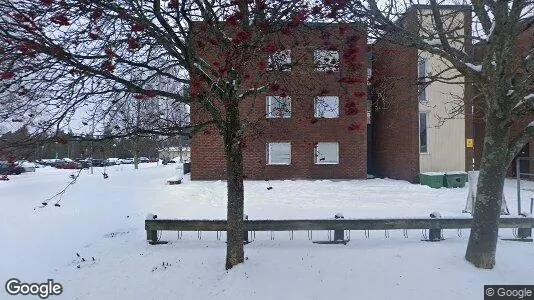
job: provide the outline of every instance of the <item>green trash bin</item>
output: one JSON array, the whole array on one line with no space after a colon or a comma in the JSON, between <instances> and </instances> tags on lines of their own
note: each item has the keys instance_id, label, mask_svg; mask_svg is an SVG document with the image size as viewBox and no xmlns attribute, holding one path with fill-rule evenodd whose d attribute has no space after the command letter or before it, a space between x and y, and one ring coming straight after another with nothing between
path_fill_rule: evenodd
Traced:
<instances>
[{"instance_id":1,"label":"green trash bin","mask_svg":"<svg viewBox=\"0 0 534 300\"><path fill-rule=\"evenodd\" d=\"M446 172L444 176L444 183L445 187L450 188L464 187L467 180L467 173L463 172Z\"/></svg>"},{"instance_id":2,"label":"green trash bin","mask_svg":"<svg viewBox=\"0 0 534 300\"><path fill-rule=\"evenodd\" d=\"M435 188L439 188L443 187L444 179L444 173L434 172L424 172L426 173L421 173L419 174L420 184L430 186L428 187Z\"/></svg>"}]
</instances>

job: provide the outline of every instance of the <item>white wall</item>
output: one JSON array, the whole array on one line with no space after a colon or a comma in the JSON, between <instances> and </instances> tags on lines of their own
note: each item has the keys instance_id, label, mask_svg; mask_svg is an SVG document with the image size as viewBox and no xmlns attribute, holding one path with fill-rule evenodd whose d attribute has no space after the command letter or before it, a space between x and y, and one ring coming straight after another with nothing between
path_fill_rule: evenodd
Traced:
<instances>
[{"instance_id":1,"label":"white wall","mask_svg":"<svg viewBox=\"0 0 534 300\"><path fill-rule=\"evenodd\" d=\"M427 87L427 102L419 102L419 108L420 112L429 112L428 154L420 154L420 172L437 171L465 171L465 117L463 111L464 85L458 82L463 82L463 79L456 70L452 68L449 62L444 60L437 56L430 55L421 51L419 55L428 59L428 70L433 74L444 71L443 76L447 78L456 77L448 83L440 82L434 82ZM460 12L457 17L451 18L455 22L463 22L463 16ZM423 24L432 24L430 17L423 17Z\"/></svg>"}]
</instances>

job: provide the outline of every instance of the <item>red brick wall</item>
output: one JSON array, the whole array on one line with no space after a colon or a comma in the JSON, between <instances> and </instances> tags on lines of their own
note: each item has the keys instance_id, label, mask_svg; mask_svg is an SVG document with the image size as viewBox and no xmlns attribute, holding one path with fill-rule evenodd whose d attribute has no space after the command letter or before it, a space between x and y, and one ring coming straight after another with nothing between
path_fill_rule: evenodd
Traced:
<instances>
[{"instance_id":1,"label":"red brick wall","mask_svg":"<svg viewBox=\"0 0 534 300\"><path fill-rule=\"evenodd\" d=\"M254 123L254 130L248 130L245 140L244 159L244 172L247 179L291 179L302 178L321 179L332 178L343 179L366 178L366 124L365 47L366 41L364 32L354 27L341 31L337 25L329 25L322 29L312 28L300 28L298 33L290 36L277 35L271 39L279 39L292 50L292 60L295 64L290 72L270 72L267 76L277 80L280 90L268 92L256 97L247 99L241 103L241 117L245 121ZM225 179L226 162L222 140L217 129L212 128L193 136L191 144L191 179L198 180ZM315 71L313 65L313 49L324 49L330 47L339 49L341 64L340 72L328 73ZM291 98L291 119L266 119L266 95L279 95L286 92ZM314 119L314 97L320 94L339 97L339 119ZM315 165L314 160L314 147L316 142L339 142L339 165ZM291 165L267 165L267 146L268 142L291 142ZM342 56L350 43L354 43L359 50L355 71L350 71L346 61ZM207 119L206 113L197 104L191 103L191 122ZM249 64L253 69L259 63L268 59L266 54L258 53L257 60ZM355 84L340 83L340 78L363 78ZM357 113L352 113L346 108L347 102L356 104ZM265 76L259 78L258 74L252 74L248 82L263 80ZM216 59L216 55L212 55L210 59Z\"/></svg>"},{"instance_id":2,"label":"red brick wall","mask_svg":"<svg viewBox=\"0 0 534 300\"><path fill-rule=\"evenodd\" d=\"M379 78L376 88L379 97L375 99L376 103L373 110L374 143L373 150L375 157L377 176L411 181L415 181L419 170L419 129L418 101L416 81L417 75L417 63L418 59L417 50L391 44L385 41L378 41L373 48L373 54L376 59L373 65L373 74Z\"/></svg>"},{"instance_id":3,"label":"red brick wall","mask_svg":"<svg viewBox=\"0 0 534 300\"><path fill-rule=\"evenodd\" d=\"M475 144L474 155L475 159L475 169L479 170L482 154L485 131L484 114L484 100L473 86L470 92L474 95L479 96L475 103L475 115L474 122ZM530 49L534 48L534 27L531 27L530 29L522 33L518 40L517 51L519 53L527 53ZM519 136L522 131L530 122L534 120L534 115L526 115L516 118L510 129L510 141L512 141ZM484 50L484 44L475 47L475 57L479 60L483 60ZM529 152L525 156L534 157L534 145L531 139L530 143ZM511 175L515 172L511 169L515 168L515 164L511 164L508 174Z\"/></svg>"}]
</instances>

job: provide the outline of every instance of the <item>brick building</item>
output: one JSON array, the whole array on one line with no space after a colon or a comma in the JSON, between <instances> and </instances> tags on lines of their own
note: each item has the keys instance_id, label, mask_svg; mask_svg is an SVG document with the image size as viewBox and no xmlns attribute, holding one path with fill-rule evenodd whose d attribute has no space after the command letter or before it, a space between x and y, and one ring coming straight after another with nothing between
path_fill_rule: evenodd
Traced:
<instances>
[{"instance_id":1,"label":"brick building","mask_svg":"<svg viewBox=\"0 0 534 300\"><path fill-rule=\"evenodd\" d=\"M249 130L245 139L244 160L244 173L247 179L344 179L367 178L367 133L364 126L367 122L366 81L367 72L366 61L366 34L364 29L357 24L348 25L308 23L299 27L292 35L274 34L265 38L278 46L278 50L270 54L258 51L257 60L249 65L266 65L244 80L244 86L265 77L276 79L277 89L268 91L258 96L248 98L240 103L243 121L249 123L254 120L253 130ZM224 179L226 175L226 160L222 139L217 129L213 127L193 137L191 144L191 179L196 180ZM191 103L191 121L197 123L207 119L207 114L198 104ZM212 47L201 50L200 56L215 63L222 54ZM206 87L194 82L199 79L192 76L192 94ZM193 36L201 41L205 38L200 31Z\"/></svg>"},{"instance_id":2,"label":"brick building","mask_svg":"<svg viewBox=\"0 0 534 300\"><path fill-rule=\"evenodd\" d=\"M338 178L343 179L366 178L366 174L417 182L417 175L422 172L464 171L478 169L484 135L484 125L477 91L469 84L440 82L424 83L419 78L439 73L455 78L455 82L463 81L459 73L444 60L419 50L394 44L383 38L366 47L365 30L357 25L321 24L305 24L298 29L298 34L267 37L282 46L274 55L258 54L258 62L270 63L281 59L283 70L269 70L266 76L277 77L281 90L269 92L243 102L241 110L258 120L254 134L247 137L244 157L245 175L250 179ZM226 160L218 130L209 130L193 138L191 145L192 179L225 179ZM483 55L484 44L471 45L471 5L443 5L440 10L446 17L448 28L452 28L450 42L467 53L475 53L475 57ZM407 29L425 35L433 30L432 13L429 5L413 5L399 22ZM372 81L373 106L368 106L366 77L368 64L366 53L372 58L371 73L382 80ZM534 42L534 26L521 36L517 51L532 49ZM525 116L514 123L511 135L513 139L532 120L532 116ZM201 108L192 109L192 121L197 122L206 118ZM324 57L334 58L338 65L320 65ZM534 157L534 148L527 145L521 155ZM216 59L219 54L211 49L202 55ZM357 55L348 55L357 48ZM258 78L252 75L251 83Z\"/></svg>"},{"instance_id":3,"label":"brick building","mask_svg":"<svg viewBox=\"0 0 534 300\"><path fill-rule=\"evenodd\" d=\"M469 108L450 116L449 111L463 106L463 102L470 92L463 84L450 84L441 82L423 83L418 80L432 73L447 72L452 78L459 74L440 58L418 50L394 44L384 38L376 41L372 46L373 74L380 78L374 88L375 102L373 109L371 129L373 133L372 146L374 173L379 176L416 182L419 172L440 171L463 171L468 169L472 155L472 149L465 146L466 138L472 138L471 116ZM440 10L449 17L448 21L457 32L451 42L456 43L467 52L471 51L471 6L443 5ZM431 8L426 5L413 5L399 22L408 30L416 32L432 31Z\"/></svg>"}]
</instances>

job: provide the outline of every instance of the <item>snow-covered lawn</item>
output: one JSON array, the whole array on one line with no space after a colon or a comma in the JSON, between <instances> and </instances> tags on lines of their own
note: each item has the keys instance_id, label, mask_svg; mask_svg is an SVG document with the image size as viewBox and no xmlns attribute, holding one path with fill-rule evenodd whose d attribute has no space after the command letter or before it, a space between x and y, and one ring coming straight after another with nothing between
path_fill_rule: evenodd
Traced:
<instances>
[{"instance_id":1,"label":"snow-covered lawn","mask_svg":"<svg viewBox=\"0 0 534 300\"><path fill-rule=\"evenodd\" d=\"M69 188L60 203L62 207L53 207L54 201L44 208L36 208L45 199L61 190L70 180L69 175L75 171L42 168L33 173L12 176L10 181L0 183L0 281L4 284L9 278L16 277L25 282L44 282L50 277L64 286L64 294L49 299L327 299L342 297L348 299L483 299L483 284L532 284L534 265L534 244L499 241L496 268L492 271L475 269L463 260L469 231L464 229L460 238L454 230L445 231L446 240L439 243L422 243L420 230L410 230L406 239L401 231L391 231L387 239L383 231L370 232L370 238L365 238L364 233L353 231L349 245L317 245L308 240L306 232L295 232L295 240L290 240L287 232L277 232L273 241L268 233L257 233L254 241L245 247L246 263L229 271L224 271L225 243L216 239L215 234L203 233L200 241L196 232L183 234L183 239L177 240L177 233L164 233L161 238L171 242L166 245L151 246L146 243L144 220L147 213L156 213L159 218L224 219L226 214L225 181L190 181L187 175L181 185L166 185L166 179L177 176L176 165L141 164L141 170L134 170L132 165L115 166L107 169L109 179L103 179L101 168L95 168L94 175L84 170L76 183ZM444 216L460 216L467 196L467 188L451 189L434 189L401 181L375 179L344 181L246 181L245 186L245 210L250 219L278 219L331 218L339 211L347 218L420 217L437 210ZM505 191L511 213L516 213L515 181L508 180ZM313 232L313 240L327 240L327 232ZM522 195L526 200L534 196L532 191L524 191ZM511 230L501 230L502 237L512 237ZM11 299L2 288L0 299ZM522 208L528 207L529 201L525 200Z\"/></svg>"}]
</instances>

